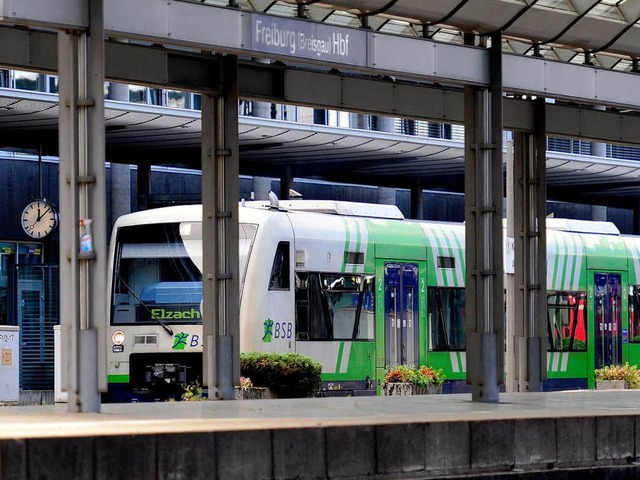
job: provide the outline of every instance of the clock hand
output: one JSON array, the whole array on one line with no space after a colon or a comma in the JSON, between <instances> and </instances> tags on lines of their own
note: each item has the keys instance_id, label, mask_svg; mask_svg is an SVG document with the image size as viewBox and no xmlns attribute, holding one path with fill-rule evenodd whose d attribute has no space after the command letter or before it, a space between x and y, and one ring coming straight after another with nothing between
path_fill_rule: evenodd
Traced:
<instances>
[{"instance_id":1,"label":"clock hand","mask_svg":"<svg viewBox=\"0 0 640 480\"><path fill-rule=\"evenodd\" d=\"M47 207L42 213L40 208L38 208L38 215L35 221L31 226L32 227L40 221L48 212L52 211L51 207Z\"/></svg>"}]
</instances>

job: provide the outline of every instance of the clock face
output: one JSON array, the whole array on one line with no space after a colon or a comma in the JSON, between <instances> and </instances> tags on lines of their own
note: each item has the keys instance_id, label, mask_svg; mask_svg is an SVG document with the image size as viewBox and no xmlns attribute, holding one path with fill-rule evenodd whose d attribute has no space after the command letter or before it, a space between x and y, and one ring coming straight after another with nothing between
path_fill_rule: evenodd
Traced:
<instances>
[{"instance_id":1,"label":"clock face","mask_svg":"<svg viewBox=\"0 0 640 480\"><path fill-rule=\"evenodd\" d=\"M56 228L58 221L58 215L53 205L47 201L41 200L36 200L26 206L22 213L21 220L23 230L32 238L43 238L52 233Z\"/></svg>"}]
</instances>

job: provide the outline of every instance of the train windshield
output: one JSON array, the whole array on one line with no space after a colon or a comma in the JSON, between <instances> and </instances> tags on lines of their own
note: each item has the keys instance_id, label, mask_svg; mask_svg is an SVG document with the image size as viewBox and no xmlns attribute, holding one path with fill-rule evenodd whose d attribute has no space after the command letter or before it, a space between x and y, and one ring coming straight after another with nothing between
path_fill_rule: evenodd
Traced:
<instances>
[{"instance_id":1,"label":"train windshield","mask_svg":"<svg viewBox=\"0 0 640 480\"><path fill-rule=\"evenodd\" d=\"M177 223L139 225L120 228L117 235L113 275L112 324L177 323L201 323L202 277L202 231L200 222L181 222ZM246 268L257 229L255 225L241 224L239 229L240 235L240 266L241 292Z\"/></svg>"}]
</instances>

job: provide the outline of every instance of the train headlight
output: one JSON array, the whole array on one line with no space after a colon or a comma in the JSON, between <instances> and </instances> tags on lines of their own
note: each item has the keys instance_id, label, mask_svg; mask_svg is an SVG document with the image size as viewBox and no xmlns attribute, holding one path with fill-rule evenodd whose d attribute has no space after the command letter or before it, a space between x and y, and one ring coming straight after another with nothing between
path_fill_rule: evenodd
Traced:
<instances>
[{"instance_id":1,"label":"train headlight","mask_svg":"<svg viewBox=\"0 0 640 480\"><path fill-rule=\"evenodd\" d=\"M120 330L116 330L112 335L112 341L114 345L120 345L124 344L126 337L124 332Z\"/></svg>"}]
</instances>

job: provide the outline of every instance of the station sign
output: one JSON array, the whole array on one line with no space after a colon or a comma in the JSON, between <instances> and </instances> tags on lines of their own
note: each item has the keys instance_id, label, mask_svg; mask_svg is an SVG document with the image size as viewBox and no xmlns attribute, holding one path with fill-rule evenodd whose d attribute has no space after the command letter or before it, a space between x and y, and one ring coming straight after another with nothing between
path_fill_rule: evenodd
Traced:
<instances>
[{"instance_id":1,"label":"station sign","mask_svg":"<svg viewBox=\"0 0 640 480\"><path fill-rule=\"evenodd\" d=\"M312 22L301 20L253 14L251 21L251 46L254 51L327 62L363 66L367 65L367 35L365 31Z\"/></svg>"}]
</instances>

